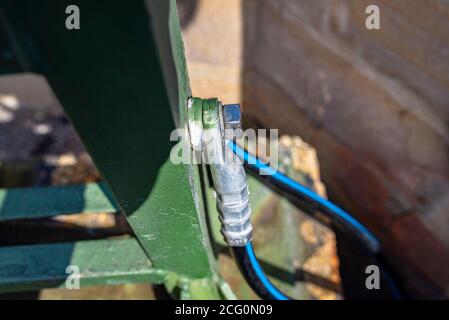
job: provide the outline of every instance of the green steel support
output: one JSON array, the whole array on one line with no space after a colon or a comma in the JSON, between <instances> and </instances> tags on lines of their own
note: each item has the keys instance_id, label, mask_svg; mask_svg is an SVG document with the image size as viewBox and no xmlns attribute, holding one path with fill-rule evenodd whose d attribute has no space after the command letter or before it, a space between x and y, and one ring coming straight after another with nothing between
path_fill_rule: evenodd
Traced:
<instances>
[{"instance_id":1,"label":"green steel support","mask_svg":"<svg viewBox=\"0 0 449 320\"><path fill-rule=\"evenodd\" d=\"M0 11L9 39L13 39L19 55L24 56L34 72L44 74L60 101L113 194L120 208L126 215L141 245L156 268L165 270L175 277L178 284L183 281L208 281L214 288L218 281L211 263L212 258L205 219L198 167L190 165L174 165L169 159L171 145L169 139L171 131L176 127L185 128L187 99L190 95L188 77L175 0L124 0L120 1L92 0L25 0L19 1L5 0L0 3ZM81 30L67 30L65 26L65 8L69 5L78 5L81 12ZM217 295L218 290L212 289L208 297L222 297ZM97 253L107 255L108 251Z\"/></svg>"},{"instance_id":2,"label":"green steel support","mask_svg":"<svg viewBox=\"0 0 449 320\"><path fill-rule=\"evenodd\" d=\"M4 22L4 18L0 11L0 74L16 73L25 71L24 65L20 63L20 57L17 53L13 45L12 39L8 39L7 34L7 30L8 26Z\"/></svg>"},{"instance_id":3,"label":"green steel support","mask_svg":"<svg viewBox=\"0 0 449 320\"><path fill-rule=\"evenodd\" d=\"M58 215L72 214L81 213L116 212L120 210L112 196L106 185L102 183L89 183L91 184L50 187L19 188L7 189L0 189L0 221L4 221L20 219L30 219L50 217Z\"/></svg>"},{"instance_id":4,"label":"green steel support","mask_svg":"<svg viewBox=\"0 0 449 320\"><path fill-rule=\"evenodd\" d=\"M71 243L5 247L0 248L0 292L26 291L37 290L44 288L66 287L66 279L74 270L66 268L70 265L78 267L79 273L80 287L102 284L112 285L133 282L160 284L165 282L167 276L166 272L154 268L137 241L133 239L122 239L120 240L108 240L86 241Z\"/></svg>"}]
</instances>

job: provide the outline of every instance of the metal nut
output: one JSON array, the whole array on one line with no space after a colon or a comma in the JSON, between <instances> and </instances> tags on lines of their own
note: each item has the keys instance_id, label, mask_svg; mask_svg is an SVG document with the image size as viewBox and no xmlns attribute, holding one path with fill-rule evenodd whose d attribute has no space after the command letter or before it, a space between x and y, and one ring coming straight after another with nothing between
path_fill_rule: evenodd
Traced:
<instances>
[{"instance_id":1,"label":"metal nut","mask_svg":"<svg viewBox=\"0 0 449 320\"><path fill-rule=\"evenodd\" d=\"M222 108L224 132L225 139L232 139L236 138L238 139L243 136L242 127L242 120L241 109L239 104L229 104L227 105L223 105Z\"/></svg>"}]
</instances>

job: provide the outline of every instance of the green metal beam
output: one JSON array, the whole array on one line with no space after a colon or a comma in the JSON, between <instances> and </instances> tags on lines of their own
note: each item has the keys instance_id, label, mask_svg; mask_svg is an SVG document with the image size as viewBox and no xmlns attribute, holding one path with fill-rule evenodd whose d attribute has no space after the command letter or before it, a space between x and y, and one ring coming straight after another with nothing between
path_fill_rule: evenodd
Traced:
<instances>
[{"instance_id":1,"label":"green metal beam","mask_svg":"<svg viewBox=\"0 0 449 320\"><path fill-rule=\"evenodd\" d=\"M5 24L2 16L2 12L0 10L0 74L18 73L25 71L22 64L20 62L20 55L18 55L13 45L12 39L8 38L7 34L9 30L9 25Z\"/></svg>"},{"instance_id":2,"label":"green metal beam","mask_svg":"<svg viewBox=\"0 0 449 320\"><path fill-rule=\"evenodd\" d=\"M120 210L112 196L106 185L102 183L89 183L91 184L50 187L19 188L13 189L0 189L0 221L20 219L30 219L50 217L60 215L81 213L116 212Z\"/></svg>"},{"instance_id":3,"label":"green metal beam","mask_svg":"<svg viewBox=\"0 0 449 320\"><path fill-rule=\"evenodd\" d=\"M80 287L102 284L112 285L133 282L160 284L166 280L167 274L163 271L154 268L139 244L135 239L122 239L118 240L108 240L86 241L71 243L4 247L0 248L0 292L7 292L37 290L45 288L65 288L66 279L71 272L66 272L68 265L77 266L80 272Z\"/></svg>"},{"instance_id":4,"label":"green metal beam","mask_svg":"<svg viewBox=\"0 0 449 320\"><path fill-rule=\"evenodd\" d=\"M176 124L185 128L185 110L190 90L175 0L132 1L82 0L39 1L29 0L18 1L4 0L0 5L5 18L21 51L33 65L32 69L45 75L121 208L126 215L138 239L156 267L190 279L211 278L214 274L211 264L210 248L205 222L198 168L190 165L173 165L169 159L171 145L169 139L171 131L175 128L170 109L174 110ZM78 5L81 13L81 30L67 30L65 26L65 8L69 5Z\"/></svg>"}]
</instances>

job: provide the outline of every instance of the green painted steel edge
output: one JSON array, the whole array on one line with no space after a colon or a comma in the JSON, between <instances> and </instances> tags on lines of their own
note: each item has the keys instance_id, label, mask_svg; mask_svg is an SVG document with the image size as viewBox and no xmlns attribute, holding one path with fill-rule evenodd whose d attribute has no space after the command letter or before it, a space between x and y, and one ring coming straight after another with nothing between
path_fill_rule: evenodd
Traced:
<instances>
[{"instance_id":1,"label":"green painted steel edge","mask_svg":"<svg viewBox=\"0 0 449 320\"><path fill-rule=\"evenodd\" d=\"M120 210L106 184L102 183L87 183L89 184L43 187L1 189L0 190L0 221L5 221L19 219L30 219L50 217L60 215L82 213L94 213L103 212L112 213Z\"/></svg>"},{"instance_id":2,"label":"green painted steel edge","mask_svg":"<svg viewBox=\"0 0 449 320\"><path fill-rule=\"evenodd\" d=\"M79 270L80 288L87 286L103 284L108 285L114 285L132 282L141 283L163 284L167 278L167 272L154 268L135 238L126 239L85 241L71 243L46 244L8 247L0 247L0 292L12 292L34 290L46 288L66 288L66 281L70 283L69 275L73 274L74 270Z\"/></svg>"},{"instance_id":3,"label":"green painted steel edge","mask_svg":"<svg viewBox=\"0 0 449 320\"><path fill-rule=\"evenodd\" d=\"M198 279L192 280L188 279L187 281L181 281L180 285L181 291L180 300L195 300L216 299L220 299L220 293L213 279L208 278L206 279Z\"/></svg>"},{"instance_id":4,"label":"green painted steel edge","mask_svg":"<svg viewBox=\"0 0 449 320\"><path fill-rule=\"evenodd\" d=\"M236 300L237 298L230 287L222 278L217 275L212 275L214 276L198 279L193 279L177 275L177 274L168 272L165 281L165 285L168 291L174 299L189 300L202 300L211 299L216 300L221 299L232 300Z\"/></svg>"}]
</instances>

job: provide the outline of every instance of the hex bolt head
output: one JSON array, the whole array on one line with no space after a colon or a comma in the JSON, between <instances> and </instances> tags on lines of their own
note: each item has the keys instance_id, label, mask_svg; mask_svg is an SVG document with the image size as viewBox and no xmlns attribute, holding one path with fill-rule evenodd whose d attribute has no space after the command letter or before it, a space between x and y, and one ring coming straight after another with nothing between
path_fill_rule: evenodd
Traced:
<instances>
[{"instance_id":1,"label":"hex bolt head","mask_svg":"<svg viewBox=\"0 0 449 320\"><path fill-rule=\"evenodd\" d=\"M225 133L225 139L241 138L243 134L242 129L242 122L241 109L239 104L228 104L228 105L222 105L223 122Z\"/></svg>"}]
</instances>

